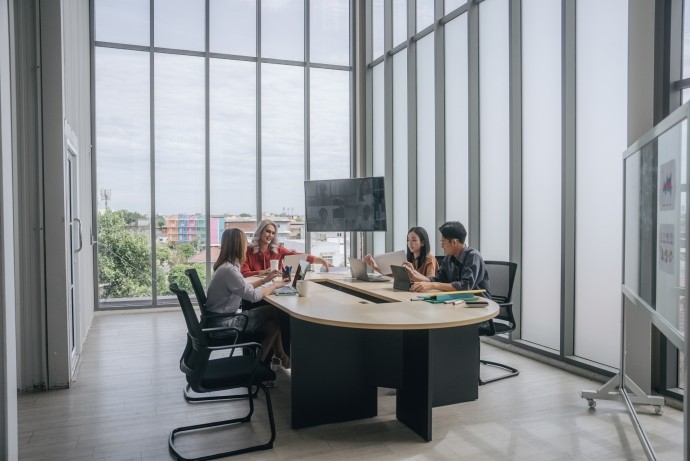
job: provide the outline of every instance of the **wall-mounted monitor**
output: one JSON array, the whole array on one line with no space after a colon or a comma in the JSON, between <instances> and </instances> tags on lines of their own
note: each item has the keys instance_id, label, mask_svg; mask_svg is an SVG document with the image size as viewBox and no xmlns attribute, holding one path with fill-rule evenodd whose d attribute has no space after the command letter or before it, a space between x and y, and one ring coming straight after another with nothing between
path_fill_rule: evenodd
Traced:
<instances>
[{"instance_id":1,"label":"wall-mounted monitor","mask_svg":"<svg viewBox=\"0 0 690 461\"><path fill-rule=\"evenodd\" d=\"M362 178L325 180L305 181L306 221L306 227L309 232L354 231L385 231L387 226L383 176Z\"/></svg>"}]
</instances>

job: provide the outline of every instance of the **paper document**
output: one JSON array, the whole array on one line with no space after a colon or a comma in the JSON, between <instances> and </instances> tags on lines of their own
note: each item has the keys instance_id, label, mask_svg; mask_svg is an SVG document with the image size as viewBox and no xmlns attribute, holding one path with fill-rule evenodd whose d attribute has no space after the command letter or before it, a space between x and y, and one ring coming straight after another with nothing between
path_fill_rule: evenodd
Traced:
<instances>
[{"instance_id":1,"label":"paper document","mask_svg":"<svg viewBox=\"0 0 690 461\"><path fill-rule=\"evenodd\" d=\"M330 267L327 271L325 266L322 266L320 272L325 273L337 274L341 275L344 274L349 275L351 272L349 267Z\"/></svg>"}]
</instances>

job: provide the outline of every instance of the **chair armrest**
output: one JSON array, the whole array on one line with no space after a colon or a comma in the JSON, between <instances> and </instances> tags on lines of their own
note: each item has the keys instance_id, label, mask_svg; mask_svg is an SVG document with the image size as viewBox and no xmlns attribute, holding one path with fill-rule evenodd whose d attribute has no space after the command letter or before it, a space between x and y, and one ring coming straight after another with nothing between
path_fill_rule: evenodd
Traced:
<instances>
[{"instance_id":1,"label":"chair armrest","mask_svg":"<svg viewBox=\"0 0 690 461\"><path fill-rule=\"evenodd\" d=\"M227 335L227 340L235 343L239 338L243 330L233 326L224 326L226 327L221 327L203 328L202 331L203 334L208 336L211 338L216 340L221 339L226 339L226 336L212 336L213 333L226 332L232 333Z\"/></svg>"},{"instance_id":2,"label":"chair armrest","mask_svg":"<svg viewBox=\"0 0 690 461\"><path fill-rule=\"evenodd\" d=\"M244 318L244 323L241 328L235 327L240 333L244 332L248 323L249 319L247 315L243 313L237 313L223 314L219 313L217 314L203 314L201 317L201 323L204 330L206 324L210 319L223 318L237 318L241 317Z\"/></svg>"},{"instance_id":3,"label":"chair armrest","mask_svg":"<svg viewBox=\"0 0 690 461\"><path fill-rule=\"evenodd\" d=\"M218 318L233 317L241 315L245 315L244 314L236 312L234 313L206 313L202 314L202 317L207 319L214 318Z\"/></svg>"},{"instance_id":4,"label":"chair armrest","mask_svg":"<svg viewBox=\"0 0 690 461\"><path fill-rule=\"evenodd\" d=\"M513 311L513 302L508 302L499 304L500 309L499 316L498 320L506 321L509 323L510 331L514 330L516 327L516 323Z\"/></svg>"},{"instance_id":5,"label":"chair armrest","mask_svg":"<svg viewBox=\"0 0 690 461\"><path fill-rule=\"evenodd\" d=\"M210 333L217 332L235 330L239 335L240 331L237 327L231 326L225 326L223 327L217 327L203 328L202 331L204 333Z\"/></svg>"},{"instance_id":6,"label":"chair armrest","mask_svg":"<svg viewBox=\"0 0 690 461\"><path fill-rule=\"evenodd\" d=\"M249 342L245 343L241 343L216 346L207 346L203 348L210 351L224 351L238 349L246 349L251 350L256 357L259 357L262 347L259 343L253 342Z\"/></svg>"}]
</instances>

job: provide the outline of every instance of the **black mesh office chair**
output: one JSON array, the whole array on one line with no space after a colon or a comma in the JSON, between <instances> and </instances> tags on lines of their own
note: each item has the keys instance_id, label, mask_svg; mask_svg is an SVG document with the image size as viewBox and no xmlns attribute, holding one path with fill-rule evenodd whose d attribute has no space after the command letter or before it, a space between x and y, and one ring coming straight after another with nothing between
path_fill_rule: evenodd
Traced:
<instances>
[{"instance_id":1,"label":"black mesh office chair","mask_svg":"<svg viewBox=\"0 0 690 461\"><path fill-rule=\"evenodd\" d=\"M189 279L195 294L201 314L200 327L205 330L209 319L215 317L229 317L234 319L230 326L224 329L213 329L206 336L207 341L210 346L222 346L236 343L239 341L255 341L256 338L245 335L245 331L248 319L246 315L242 314L217 314L206 312L206 306L207 298L204 289L197 272L195 268L185 269L185 273ZM202 397L194 396L191 389L191 385L187 384L183 391L184 398L190 402L200 402L218 400L226 400L240 398L246 398L246 395L210 395ZM256 396L257 389L253 396Z\"/></svg>"},{"instance_id":2,"label":"black mesh office chair","mask_svg":"<svg viewBox=\"0 0 690 461\"><path fill-rule=\"evenodd\" d=\"M204 328L209 319L215 317L234 317L233 326L243 332L247 324L247 319L246 315L240 314L218 314L206 311L206 307L207 299L204 288L198 275L197 271L193 268L185 269L185 273L189 279L196 297L201 314L201 326Z\"/></svg>"},{"instance_id":3,"label":"black mesh office chair","mask_svg":"<svg viewBox=\"0 0 690 461\"><path fill-rule=\"evenodd\" d=\"M445 255L436 255L435 257L438 263L439 267L441 266L442 262L445 257Z\"/></svg>"},{"instance_id":4,"label":"black mesh office chair","mask_svg":"<svg viewBox=\"0 0 690 461\"><path fill-rule=\"evenodd\" d=\"M512 308L512 290L517 268L517 264L512 262L494 261L484 261L489 275L492 299L499 304L500 310L498 315L490 322L488 329L480 328L479 331L480 336L492 336L498 334L511 332L516 328L516 324ZM479 384L482 385L499 380L519 375L518 369L500 363L484 360L480 360L481 364L500 368L509 372L496 377L485 380L479 379Z\"/></svg>"},{"instance_id":5,"label":"black mesh office chair","mask_svg":"<svg viewBox=\"0 0 690 461\"><path fill-rule=\"evenodd\" d=\"M187 382L193 391L201 394L242 388L248 390L244 396L249 402L249 411L244 417L174 428L170 434L168 443L170 454L177 460L207 460L230 456L248 452L272 448L276 433L270 394L263 382L275 380L276 374L259 359L261 347L258 343L229 344L221 346L210 346L207 340L208 329L202 329L186 291L179 289L176 284L171 284L170 289L178 297L187 327L187 343L180 361L180 369L185 373ZM251 418L254 412L254 396L251 391L253 385L265 393L271 435L269 441L265 443L202 456L197 454L190 458L183 456L174 445L175 436L180 433L198 433L200 429L215 428L222 426L233 426L251 422ZM223 351L223 358L210 358L213 351ZM239 349L244 350L244 354L235 355L234 352ZM224 355L229 352L229 356Z\"/></svg>"}]
</instances>

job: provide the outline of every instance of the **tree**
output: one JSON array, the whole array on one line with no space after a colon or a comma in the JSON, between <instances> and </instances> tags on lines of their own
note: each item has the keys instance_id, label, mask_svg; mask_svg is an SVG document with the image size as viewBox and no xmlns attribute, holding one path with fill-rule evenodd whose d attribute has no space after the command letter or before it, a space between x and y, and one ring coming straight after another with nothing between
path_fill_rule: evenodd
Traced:
<instances>
[{"instance_id":1,"label":"tree","mask_svg":"<svg viewBox=\"0 0 690 461\"><path fill-rule=\"evenodd\" d=\"M101 295L105 298L115 298L151 296L151 255L148 236L131 232L127 227L126 217L128 212L124 210L114 211L107 209L98 215L98 250L99 284L102 290Z\"/></svg>"},{"instance_id":2,"label":"tree","mask_svg":"<svg viewBox=\"0 0 690 461\"><path fill-rule=\"evenodd\" d=\"M206 285L205 280L206 275L205 266L203 263L197 263L195 264L180 264L176 265L171 268L167 278L169 284L176 283L181 288L185 290L189 293L193 293L193 289L189 280L185 273L186 269L192 268L196 269L203 287Z\"/></svg>"},{"instance_id":3,"label":"tree","mask_svg":"<svg viewBox=\"0 0 690 461\"><path fill-rule=\"evenodd\" d=\"M119 210L116 212L121 214L126 224L131 224L136 223L140 219L148 219L147 216L138 212L133 212L125 210Z\"/></svg>"},{"instance_id":4,"label":"tree","mask_svg":"<svg viewBox=\"0 0 690 461\"><path fill-rule=\"evenodd\" d=\"M183 264L187 262L187 260L197 253L197 252L193 245L189 243L183 243L178 245L177 250L179 260L177 261L179 264Z\"/></svg>"}]
</instances>

